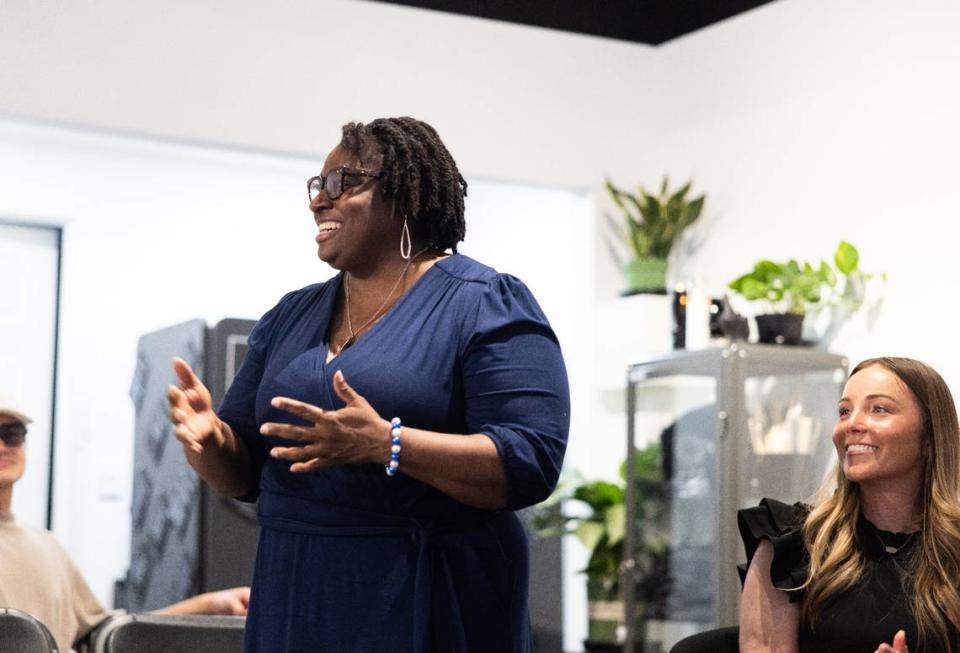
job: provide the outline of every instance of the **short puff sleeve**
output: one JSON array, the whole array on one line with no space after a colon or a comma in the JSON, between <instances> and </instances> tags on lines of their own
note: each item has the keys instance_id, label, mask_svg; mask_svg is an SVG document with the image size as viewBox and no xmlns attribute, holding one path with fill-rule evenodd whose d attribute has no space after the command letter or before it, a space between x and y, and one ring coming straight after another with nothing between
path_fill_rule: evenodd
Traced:
<instances>
[{"instance_id":1,"label":"short puff sleeve","mask_svg":"<svg viewBox=\"0 0 960 653\"><path fill-rule=\"evenodd\" d=\"M747 560L747 564L738 566L742 583L761 540L769 540L773 546L774 553L770 571L772 583L777 589L788 590L798 588L807 581L808 559L803 541L802 526L810 509L805 504L797 503L790 505L768 498L763 498L758 506L741 510L737 514L738 527L743 541ZM790 600L795 603L802 598L802 592L789 592Z\"/></svg>"},{"instance_id":2,"label":"short puff sleeve","mask_svg":"<svg viewBox=\"0 0 960 653\"><path fill-rule=\"evenodd\" d=\"M503 464L508 484L507 509L515 510L537 503L547 498L556 486L565 452L570 420L570 404L567 376L558 341L544 314L526 286L511 275L499 274L489 280L480 297L472 330L468 329L463 351L463 375L468 433L484 433L493 441Z\"/></svg>"}]
</instances>

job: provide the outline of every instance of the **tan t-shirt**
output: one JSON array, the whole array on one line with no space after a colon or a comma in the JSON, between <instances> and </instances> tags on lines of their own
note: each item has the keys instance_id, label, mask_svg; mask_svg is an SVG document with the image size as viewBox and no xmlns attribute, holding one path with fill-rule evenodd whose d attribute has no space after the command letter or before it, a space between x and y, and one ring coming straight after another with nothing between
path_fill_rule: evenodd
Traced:
<instances>
[{"instance_id":1,"label":"tan t-shirt","mask_svg":"<svg viewBox=\"0 0 960 653\"><path fill-rule=\"evenodd\" d=\"M62 652L69 651L78 640L109 615L99 603L67 554L49 532L17 524L11 515L0 514L0 607L16 608L34 616L48 627Z\"/></svg>"}]
</instances>

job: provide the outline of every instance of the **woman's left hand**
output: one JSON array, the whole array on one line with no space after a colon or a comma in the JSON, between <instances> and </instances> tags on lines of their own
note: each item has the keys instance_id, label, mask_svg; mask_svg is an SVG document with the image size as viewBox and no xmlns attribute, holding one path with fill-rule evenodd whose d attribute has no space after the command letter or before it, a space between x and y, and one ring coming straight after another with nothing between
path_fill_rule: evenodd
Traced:
<instances>
[{"instance_id":1,"label":"woman's left hand","mask_svg":"<svg viewBox=\"0 0 960 653\"><path fill-rule=\"evenodd\" d=\"M390 423L382 418L367 401L348 385L341 371L337 371L333 380L334 391L347 404L339 410L326 411L312 405L285 397L274 397L270 403L273 407L293 414L310 423L310 427L276 423L266 423L261 426L261 434L300 442L300 446L274 447L270 453L275 458L294 462L289 469L293 472L308 472L329 466L361 463L388 462L390 453Z\"/></svg>"},{"instance_id":2,"label":"woman's left hand","mask_svg":"<svg viewBox=\"0 0 960 653\"><path fill-rule=\"evenodd\" d=\"M882 643L874 653L909 653L908 647L907 647L906 634L904 630L899 630L895 635L892 644Z\"/></svg>"}]
</instances>

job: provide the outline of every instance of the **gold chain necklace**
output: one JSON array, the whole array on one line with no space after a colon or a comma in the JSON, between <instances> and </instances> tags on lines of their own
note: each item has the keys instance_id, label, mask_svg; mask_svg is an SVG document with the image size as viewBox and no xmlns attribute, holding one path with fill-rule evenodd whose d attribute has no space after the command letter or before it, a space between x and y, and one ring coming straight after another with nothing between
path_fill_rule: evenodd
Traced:
<instances>
[{"instance_id":1,"label":"gold chain necklace","mask_svg":"<svg viewBox=\"0 0 960 653\"><path fill-rule=\"evenodd\" d=\"M881 538L878 530L873 530L874 534L887 553L891 555L896 555L901 550L908 545L917 531L912 532L900 546L896 547L889 545Z\"/></svg>"},{"instance_id":2,"label":"gold chain necklace","mask_svg":"<svg viewBox=\"0 0 960 653\"><path fill-rule=\"evenodd\" d=\"M349 272L344 275L344 287L346 303L347 322L350 335L344 342L337 351L340 352L355 343L360 334L378 318L409 269L412 264L418 257L429 249L429 247L425 247L409 258L397 279L383 301L371 317L365 323L355 330L352 323L349 284Z\"/></svg>"}]
</instances>

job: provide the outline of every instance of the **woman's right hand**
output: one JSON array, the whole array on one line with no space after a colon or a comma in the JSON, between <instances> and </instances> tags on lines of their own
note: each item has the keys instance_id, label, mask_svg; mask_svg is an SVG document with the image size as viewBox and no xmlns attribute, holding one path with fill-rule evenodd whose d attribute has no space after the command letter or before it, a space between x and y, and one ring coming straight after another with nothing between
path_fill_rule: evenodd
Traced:
<instances>
[{"instance_id":1,"label":"woman's right hand","mask_svg":"<svg viewBox=\"0 0 960 653\"><path fill-rule=\"evenodd\" d=\"M167 396L170 407L170 419L175 428L175 435L189 453L191 451L199 455L203 453L205 446L221 446L225 440L221 423L213 408L210 392L199 379L186 361L178 357L174 358L173 365L180 382L178 386L174 385L169 386Z\"/></svg>"},{"instance_id":2,"label":"woman's right hand","mask_svg":"<svg viewBox=\"0 0 960 653\"><path fill-rule=\"evenodd\" d=\"M895 635L892 644L882 643L874 653L909 653L907 645L906 634L904 630L899 630Z\"/></svg>"}]
</instances>

